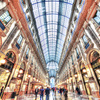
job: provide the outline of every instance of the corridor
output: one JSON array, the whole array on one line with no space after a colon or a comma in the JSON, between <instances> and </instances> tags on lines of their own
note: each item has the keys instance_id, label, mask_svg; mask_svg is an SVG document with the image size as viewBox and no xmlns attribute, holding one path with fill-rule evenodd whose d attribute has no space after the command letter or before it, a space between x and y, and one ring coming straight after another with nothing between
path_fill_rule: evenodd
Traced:
<instances>
[{"instance_id":1,"label":"corridor","mask_svg":"<svg viewBox=\"0 0 100 100\"><path fill-rule=\"evenodd\" d=\"M63 91L68 90L68 100L100 100L100 0L0 0L0 99L3 100L35 100L35 94L43 93L43 89L49 88L54 91L58 88L60 93L65 92ZM49 100L65 100L64 93L61 97L57 90L56 95L51 91L51 93L49 90L48 95L50 92L50 96ZM39 94L37 100L41 100ZM44 94L44 100L46 99ZM76 95L79 94L80 96Z\"/></svg>"}]
</instances>

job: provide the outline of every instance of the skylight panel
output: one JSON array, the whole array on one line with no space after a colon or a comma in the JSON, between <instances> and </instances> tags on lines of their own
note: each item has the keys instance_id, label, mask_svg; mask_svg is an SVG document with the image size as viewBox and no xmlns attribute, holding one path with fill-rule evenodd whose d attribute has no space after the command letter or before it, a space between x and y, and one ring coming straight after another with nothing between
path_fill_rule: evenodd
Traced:
<instances>
[{"instance_id":1,"label":"skylight panel","mask_svg":"<svg viewBox=\"0 0 100 100\"><path fill-rule=\"evenodd\" d=\"M70 17L72 5L68 4L67 3L67 7L66 10L67 8L66 12L66 16L69 17Z\"/></svg>"},{"instance_id":2,"label":"skylight panel","mask_svg":"<svg viewBox=\"0 0 100 100\"><path fill-rule=\"evenodd\" d=\"M59 3L59 0L44 0L46 1L42 0L31 0L34 14L36 22L36 25L38 29L38 32L42 47L43 53L45 53L44 56L46 56L45 59L46 63L47 62L51 60L53 60L57 62L59 61L63 46L68 25L71 12L72 6L72 4L74 0L61 0ZM55 52L60 52L58 53ZM60 6L60 10L59 8ZM59 26L58 24L59 22ZM56 58L58 59L55 59Z\"/></svg>"},{"instance_id":3,"label":"skylight panel","mask_svg":"<svg viewBox=\"0 0 100 100\"><path fill-rule=\"evenodd\" d=\"M49 12L49 2L45 2L46 8L46 12Z\"/></svg>"},{"instance_id":4,"label":"skylight panel","mask_svg":"<svg viewBox=\"0 0 100 100\"><path fill-rule=\"evenodd\" d=\"M60 11L59 10L59 2L56 2L56 12Z\"/></svg>"},{"instance_id":5,"label":"skylight panel","mask_svg":"<svg viewBox=\"0 0 100 100\"><path fill-rule=\"evenodd\" d=\"M40 17L41 21L41 25L44 25L44 17L42 16Z\"/></svg>"},{"instance_id":6,"label":"skylight panel","mask_svg":"<svg viewBox=\"0 0 100 100\"><path fill-rule=\"evenodd\" d=\"M33 4L36 3L36 0L31 0L32 5Z\"/></svg>"},{"instance_id":7,"label":"skylight panel","mask_svg":"<svg viewBox=\"0 0 100 100\"><path fill-rule=\"evenodd\" d=\"M68 4L69 3L73 4L74 0L68 0Z\"/></svg>"},{"instance_id":8,"label":"skylight panel","mask_svg":"<svg viewBox=\"0 0 100 100\"><path fill-rule=\"evenodd\" d=\"M50 14L52 11L53 5L52 7L52 2L49 2L49 10Z\"/></svg>"}]
</instances>

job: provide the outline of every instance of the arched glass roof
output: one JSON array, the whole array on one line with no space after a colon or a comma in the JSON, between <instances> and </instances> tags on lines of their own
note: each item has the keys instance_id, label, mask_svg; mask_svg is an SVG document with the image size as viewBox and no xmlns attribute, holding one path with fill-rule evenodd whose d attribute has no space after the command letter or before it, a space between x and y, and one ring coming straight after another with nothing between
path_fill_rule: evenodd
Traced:
<instances>
[{"instance_id":1,"label":"arched glass roof","mask_svg":"<svg viewBox=\"0 0 100 100\"><path fill-rule=\"evenodd\" d=\"M53 69L57 71L58 69L58 63L54 62L49 62L47 65L48 72L50 69Z\"/></svg>"},{"instance_id":2,"label":"arched glass roof","mask_svg":"<svg viewBox=\"0 0 100 100\"><path fill-rule=\"evenodd\" d=\"M31 0L31 2L33 9L33 13L35 18L36 24L38 31L39 36L41 44L45 59L46 63L51 62L49 61L54 61L58 63L59 63L60 57L62 52L63 46L65 40L66 32L68 26L71 13L71 11L73 3L74 0Z\"/></svg>"}]
</instances>

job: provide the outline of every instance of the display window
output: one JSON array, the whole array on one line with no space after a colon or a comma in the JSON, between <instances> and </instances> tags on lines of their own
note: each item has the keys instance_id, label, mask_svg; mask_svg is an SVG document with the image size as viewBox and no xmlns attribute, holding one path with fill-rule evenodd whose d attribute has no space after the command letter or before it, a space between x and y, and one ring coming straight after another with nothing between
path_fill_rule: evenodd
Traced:
<instances>
[{"instance_id":1,"label":"display window","mask_svg":"<svg viewBox=\"0 0 100 100\"><path fill-rule=\"evenodd\" d=\"M21 63L21 65L18 71L17 78L17 82L18 84L16 86L16 93L19 94L19 92L23 90L23 86L22 88L21 85L24 77L25 67L25 63Z\"/></svg>"},{"instance_id":2,"label":"display window","mask_svg":"<svg viewBox=\"0 0 100 100\"><path fill-rule=\"evenodd\" d=\"M95 75L98 83L100 87L100 55L97 51L93 51L90 55L90 58L89 59L92 67Z\"/></svg>"},{"instance_id":3,"label":"display window","mask_svg":"<svg viewBox=\"0 0 100 100\"><path fill-rule=\"evenodd\" d=\"M8 70L1 68L0 69L0 91L3 86L5 88L7 82L8 76L9 78L10 72Z\"/></svg>"},{"instance_id":4,"label":"display window","mask_svg":"<svg viewBox=\"0 0 100 100\"><path fill-rule=\"evenodd\" d=\"M5 89L6 87L10 78L11 73L14 66L15 60L15 54L11 51L10 51L6 54L5 58L0 58L0 90L3 86L4 88L5 91ZM1 96L2 98L3 94L4 91L3 91L2 91Z\"/></svg>"},{"instance_id":5,"label":"display window","mask_svg":"<svg viewBox=\"0 0 100 100\"><path fill-rule=\"evenodd\" d=\"M91 89L88 82L89 80L87 73L87 71L85 67L85 64L82 62L80 62L79 67L80 65L80 69L82 76L83 81L85 88L86 92L89 96L91 93Z\"/></svg>"}]
</instances>

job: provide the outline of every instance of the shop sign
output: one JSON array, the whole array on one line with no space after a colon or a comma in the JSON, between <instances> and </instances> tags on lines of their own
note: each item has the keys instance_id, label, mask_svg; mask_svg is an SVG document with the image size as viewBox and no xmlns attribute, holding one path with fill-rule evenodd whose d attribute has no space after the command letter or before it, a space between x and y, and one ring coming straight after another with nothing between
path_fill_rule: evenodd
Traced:
<instances>
[{"instance_id":1,"label":"shop sign","mask_svg":"<svg viewBox=\"0 0 100 100\"><path fill-rule=\"evenodd\" d=\"M91 64L94 69L97 68L99 68L100 67L100 63L98 58L97 60L93 61Z\"/></svg>"},{"instance_id":2,"label":"shop sign","mask_svg":"<svg viewBox=\"0 0 100 100\"><path fill-rule=\"evenodd\" d=\"M100 63L98 62L93 65L91 66L94 68L100 67Z\"/></svg>"},{"instance_id":3,"label":"shop sign","mask_svg":"<svg viewBox=\"0 0 100 100\"><path fill-rule=\"evenodd\" d=\"M12 64L12 63L8 61L6 64L2 64L0 67L7 69L11 71L13 68L14 64Z\"/></svg>"}]
</instances>

